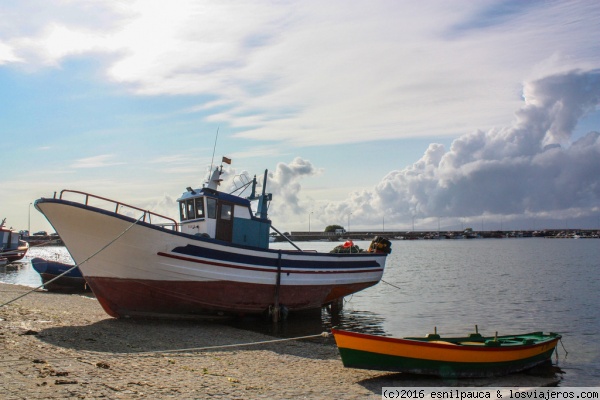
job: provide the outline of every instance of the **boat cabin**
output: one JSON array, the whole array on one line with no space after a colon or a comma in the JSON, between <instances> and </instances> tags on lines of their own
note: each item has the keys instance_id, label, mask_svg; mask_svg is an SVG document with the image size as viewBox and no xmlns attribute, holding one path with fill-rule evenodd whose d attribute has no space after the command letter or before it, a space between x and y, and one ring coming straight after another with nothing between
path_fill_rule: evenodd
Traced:
<instances>
[{"instance_id":1,"label":"boat cabin","mask_svg":"<svg viewBox=\"0 0 600 400\"><path fill-rule=\"evenodd\" d=\"M5 222L6 218L4 218L0 224L0 251L8 250L13 249L17 249L20 244L20 235L12 230L5 227Z\"/></svg>"},{"instance_id":2,"label":"boat cabin","mask_svg":"<svg viewBox=\"0 0 600 400\"><path fill-rule=\"evenodd\" d=\"M255 196L256 176L253 181L252 194L247 198L221 192L215 189L221 179L217 179L222 172L222 166L220 171L216 169L207 187L200 189L193 189L189 186L178 200L180 217L180 230L184 233L201 236L231 243L265 249L269 247L269 235L271 222L266 215L266 201L271 200L271 194L264 193L260 196ZM257 211L253 211L253 204ZM258 204L254 204L256 199Z\"/></svg>"},{"instance_id":3,"label":"boat cabin","mask_svg":"<svg viewBox=\"0 0 600 400\"><path fill-rule=\"evenodd\" d=\"M22 259L28 251L29 247L28 243L20 239L20 234L5 226L6 217L0 222L0 258L8 259L8 261L16 261Z\"/></svg>"}]
</instances>

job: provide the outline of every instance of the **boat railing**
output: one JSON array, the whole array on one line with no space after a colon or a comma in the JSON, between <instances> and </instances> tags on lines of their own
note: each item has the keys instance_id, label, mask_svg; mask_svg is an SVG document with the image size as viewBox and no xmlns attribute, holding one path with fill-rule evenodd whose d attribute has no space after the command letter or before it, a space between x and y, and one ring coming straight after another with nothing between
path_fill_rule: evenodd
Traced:
<instances>
[{"instance_id":1,"label":"boat railing","mask_svg":"<svg viewBox=\"0 0 600 400\"><path fill-rule=\"evenodd\" d=\"M141 208L103 197L80 191L64 189L60 192L59 199L63 200L66 193L81 195L85 197L84 203L86 206L93 202L93 206L115 212L115 213L128 216L126 212L128 210L134 210L144 213L141 221L146 222L165 229L170 229L176 231L180 230L179 229L178 223L172 218L147 210ZM56 199L56 191L54 196Z\"/></svg>"}]
</instances>

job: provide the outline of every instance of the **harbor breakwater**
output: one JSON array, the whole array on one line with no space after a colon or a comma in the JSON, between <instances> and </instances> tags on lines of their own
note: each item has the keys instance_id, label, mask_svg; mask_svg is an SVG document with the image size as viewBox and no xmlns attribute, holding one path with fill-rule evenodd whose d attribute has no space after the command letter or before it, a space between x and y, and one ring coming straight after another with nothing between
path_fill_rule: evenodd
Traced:
<instances>
[{"instance_id":1,"label":"harbor breakwater","mask_svg":"<svg viewBox=\"0 0 600 400\"><path fill-rule=\"evenodd\" d=\"M571 230L553 230L531 231L484 231L476 232L471 230L455 231L380 231L376 230L364 231L356 231L340 233L330 232L312 232L294 231L283 234L293 241L334 241L357 240L372 240L374 237L379 236L392 240L424 240L465 239L499 238L526 238L530 237L563 238L577 239L584 238L600 238L600 230L582 230L575 229ZM279 235L275 235L275 241L286 241Z\"/></svg>"},{"instance_id":2,"label":"harbor breakwater","mask_svg":"<svg viewBox=\"0 0 600 400\"><path fill-rule=\"evenodd\" d=\"M342 233L328 232L314 232L300 231L284 232L285 236L292 241L330 241L334 242L350 240L372 240L376 235L392 240L424 240L502 238L523 238L534 237L579 239L584 238L600 238L600 230L582 230L574 229L572 230L515 231L482 231L478 232L470 231L382 231L375 230L365 231L355 231ZM49 235L37 235L20 237L32 246L64 246L62 239L56 234ZM280 235L274 235L275 242L282 242L286 239Z\"/></svg>"}]
</instances>

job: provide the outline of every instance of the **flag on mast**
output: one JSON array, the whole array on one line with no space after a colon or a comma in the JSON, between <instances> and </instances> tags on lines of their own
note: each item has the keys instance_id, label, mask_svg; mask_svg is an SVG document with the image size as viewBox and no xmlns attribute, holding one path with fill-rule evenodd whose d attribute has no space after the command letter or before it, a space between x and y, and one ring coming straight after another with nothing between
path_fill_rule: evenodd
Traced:
<instances>
[{"instance_id":1,"label":"flag on mast","mask_svg":"<svg viewBox=\"0 0 600 400\"><path fill-rule=\"evenodd\" d=\"M231 164L231 159L223 156L222 158L222 162L227 164Z\"/></svg>"}]
</instances>

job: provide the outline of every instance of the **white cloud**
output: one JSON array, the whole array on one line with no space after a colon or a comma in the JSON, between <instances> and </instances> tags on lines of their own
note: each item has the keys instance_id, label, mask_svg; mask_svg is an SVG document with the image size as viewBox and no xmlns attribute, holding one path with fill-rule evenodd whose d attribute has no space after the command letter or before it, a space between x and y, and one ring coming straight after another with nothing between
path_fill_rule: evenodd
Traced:
<instances>
[{"instance_id":1,"label":"white cloud","mask_svg":"<svg viewBox=\"0 0 600 400\"><path fill-rule=\"evenodd\" d=\"M211 122L219 122L245 140L269 141L267 145L252 145L230 156L286 154L290 147L333 145L392 138L459 136L449 149L432 143L420 160L409 167L390 172L374 189L356 191L349 200L325 204L306 200L301 194L301 179L319 173L314 164L300 158L277 167L271 178L277 195L271 215L300 214L320 207L323 219L338 223L350 213L357 222L381 212L398 221L424 216L512 215L525 212L538 215L597 212L598 183L592 171L598 171L598 137L595 132L574 140L573 129L583 115L598 106L597 80L600 63L600 4L588 1L512 2L433 1L405 2L386 0L368 2L316 1L279 2L271 1L178 1L176 6L157 0L117 2L110 0L36 2L25 0L2 5L0 18L0 67L12 64L14 68L59 67L71 57L95 57L101 54L106 78L130 89L133 94L148 96L200 95L207 102L182 108L181 113L200 113ZM78 159L71 168L96 168L119 164L110 154ZM170 171L188 172L190 166L177 157L158 159Z\"/></svg>"},{"instance_id":2,"label":"white cloud","mask_svg":"<svg viewBox=\"0 0 600 400\"><path fill-rule=\"evenodd\" d=\"M272 193L274 197L278 199L278 204L277 211L279 215L297 215L303 208L300 203L299 194L301 190L300 179L318 174L322 171L317 168L309 161L297 157L290 164L278 163L274 172L270 173L268 177L267 190Z\"/></svg>"},{"instance_id":3,"label":"white cloud","mask_svg":"<svg viewBox=\"0 0 600 400\"><path fill-rule=\"evenodd\" d=\"M104 154L95 156L83 158L76 160L72 165L71 163L71 168L79 169L84 168L100 168L110 166L121 165L126 163L122 162L112 161L115 156L110 154Z\"/></svg>"},{"instance_id":4,"label":"white cloud","mask_svg":"<svg viewBox=\"0 0 600 400\"><path fill-rule=\"evenodd\" d=\"M570 139L577 122L600 103L600 70L588 72L577 71L551 76L525 84L526 103L517 113L517 118L513 126L465 134L456 139L449 150L438 144L431 144L421 159L411 166L388 173L373 189L355 193L350 199L333 206L324 207L322 212L337 220L352 212L353 218L364 223L373 220L375 215L384 216L391 222L407 221L415 216L419 218L477 218L488 215L528 215L543 218L550 214L595 217L600 210L600 132L591 132L571 143Z\"/></svg>"},{"instance_id":5,"label":"white cloud","mask_svg":"<svg viewBox=\"0 0 600 400\"><path fill-rule=\"evenodd\" d=\"M0 42L0 65L11 63L14 63L23 62L23 60L15 55L13 50L12 47L4 43Z\"/></svg>"},{"instance_id":6,"label":"white cloud","mask_svg":"<svg viewBox=\"0 0 600 400\"><path fill-rule=\"evenodd\" d=\"M300 181L320 174L322 170L309 161L298 157L288 164L280 163L269 175L268 192L272 192L275 198L268 211L277 228L288 230L304 229L310 213L314 227L345 223L351 219L353 227L378 226L385 217L385 225L409 228L412 217L432 228L442 221L442 227L463 222L476 227L485 219L505 221L505 228L510 220L527 218L544 220L586 217L595 220L600 210L600 132L592 131L580 138L572 139L577 122L600 106L600 70L563 73L524 83L523 104L517 111L513 125L464 134L453 141L449 149L432 142L417 162L405 168L391 171L372 188L355 191L343 201L328 201L307 197ZM232 186L231 179L237 172L230 169L224 187Z\"/></svg>"},{"instance_id":7,"label":"white cloud","mask_svg":"<svg viewBox=\"0 0 600 400\"><path fill-rule=\"evenodd\" d=\"M519 85L525 77L535 79L575 68L590 69L600 64L599 24L600 6L593 2L554 2L513 4L513 12L506 12L507 6L491 2L411 2L379 1L364 3L302 1L283 4L271 1L198 2L189 0L178 2L176 7L161 1L134 1L123 3L96 0L82 5L75 2L50 3L60 7L61 13L51 13L52 6L43 6L33 27L17 9L12 11L11 29L0 29L0 40L6 37L13 49L3 62L22 60L57 65L68 56L101 52L115 54L106 72L109 78L127 85L136 93L146 95L199 94L212 96L211 102L188 110L211 110L210 106L218 105L209 121L223 121L240 130L239 136L257 140L287 141L295 145L319 145L403 137L451 135L480 128L486 130L503 123L518 105ZM20 17L25 27L18 26Z\"/></svg>"}]
</instances>

